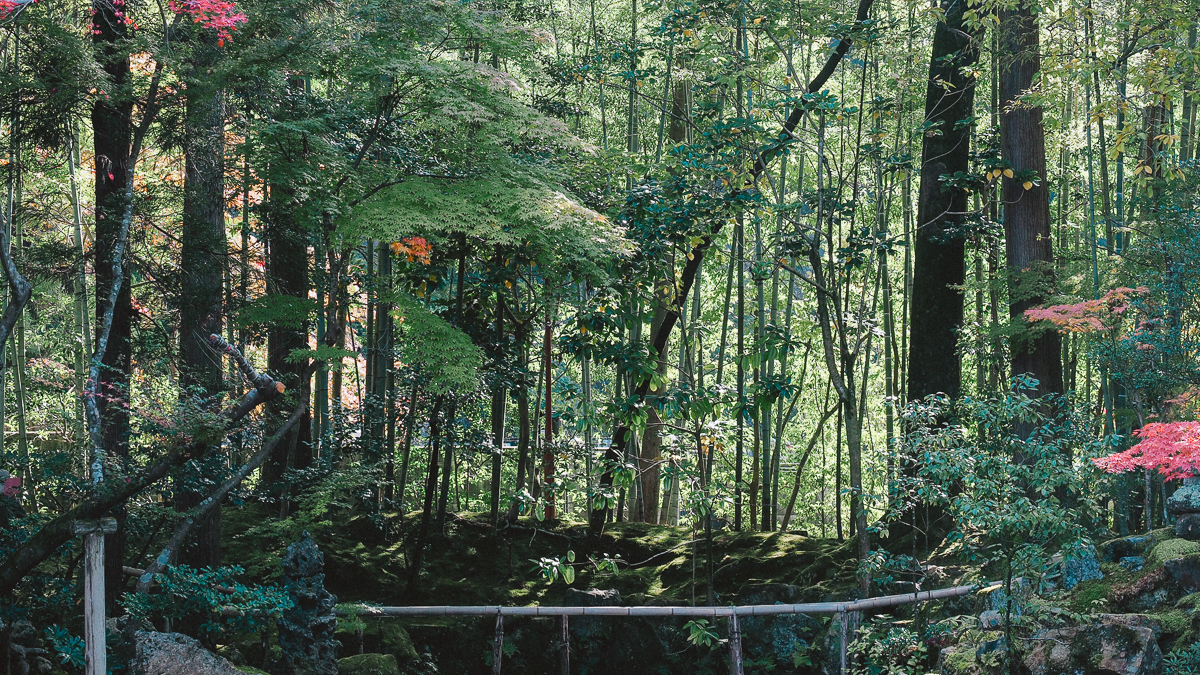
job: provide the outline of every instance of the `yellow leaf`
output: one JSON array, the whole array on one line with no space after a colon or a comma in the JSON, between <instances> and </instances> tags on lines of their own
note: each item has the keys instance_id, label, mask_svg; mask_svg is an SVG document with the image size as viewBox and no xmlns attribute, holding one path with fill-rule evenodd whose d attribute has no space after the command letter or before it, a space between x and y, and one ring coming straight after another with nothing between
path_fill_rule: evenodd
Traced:
<instances>
[{"instance_id":1,"label":"yellow leaf","mask_svg":"<svg viewBox=\"0 0 1200 675\"><path fill-rule=\"evenodd\" d=\"M1033 183L1029 181L1023 182L1023 186L1025 190L1029 190L1033 187Z\"/></svg>"},{"instance_id":2,"label":"yellow leaf","mask_svg":"<svg viewBox=\"0 0 1200 675\"><path fill-rule=\"evenodd\" d=\"M1012 178L1014 177L1014 173L1012 169L1006 169L1002 172L1005 177Z\"/></svg>"}]
</instances>

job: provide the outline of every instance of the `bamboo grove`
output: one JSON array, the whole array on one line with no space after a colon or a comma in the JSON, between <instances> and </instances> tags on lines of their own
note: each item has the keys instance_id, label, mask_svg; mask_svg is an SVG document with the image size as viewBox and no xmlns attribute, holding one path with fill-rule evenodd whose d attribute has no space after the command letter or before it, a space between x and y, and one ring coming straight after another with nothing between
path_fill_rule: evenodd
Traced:
<instances>
[{"instance_id":1,"label":"bamboo grove","mask_svg":"<svg viewBox=\"0 0 1200 675\"><path fill-rule=\"evenodd\" d=\"M1103 477L1086 460L1131 444L1130 432L1153 420L1195 418L1200 262L1197 3L1114 0L811 3L806 0L481 0L474 2L195 0L169 3L44 0L3 5L4 266L3 466L21 480L22 527L5 533L0 588L11 590L69 539L62 524L81 513L116 515L123 528L108 541L109 599L126 589L122 566L142 567L160 551L199 567L220 565L222 499L261 500L283 522L312 494L419 522L407 542L410 594L419 596L423 554L450 520L469 514L487 523L586 521L594 534L616 521L852 539L863 561L877 548L917 547L944 526L915 479L930 457L912 453L909 440L931 402L1029 395L1033 410L1071 416L1087 440L1068 447L1067 465L1092 477L1072 499L1096 506L1095 525L1124 533L1161 524L1168 481L1142 474ZM1131 319L1121 326L1030 320L1026 312L1090 302ZM1025 438L1041 423L1032 411L1014 423Z\"/></svg>"}]
</instances>

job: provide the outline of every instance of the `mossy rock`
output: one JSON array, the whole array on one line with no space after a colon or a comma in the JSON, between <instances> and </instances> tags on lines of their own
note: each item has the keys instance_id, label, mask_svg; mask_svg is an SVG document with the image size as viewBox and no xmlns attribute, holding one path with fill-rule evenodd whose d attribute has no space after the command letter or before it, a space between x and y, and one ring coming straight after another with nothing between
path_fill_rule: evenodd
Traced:
<instances>
[{"instance_id":1,"label":"mossy rock","mask_svg":"<svg viewBox=\"0 0 1200 675\"><path fill-rule=\"evenodd\" d=\"M250 666L242 665L233 667L240 672L247 673L251 675L271 675L268 673L260 669Z\"/></svg>"},{"instance_id":2,"label":"mossy rock","mask_svg":"<svg viewBox=\"0 0 1200 675\"><path fill-rule=\"evenodd\" d=\"M1171 539L1156 545L1150 552L1150 559L1154 562L1161 563L1171 559L1184 557L1190 554L1200 553L1200 542L1196 542L1182 539Z\"/></svg>"},{"instance_id":3,"label":"mossy rock","mask_svg":"<svg viewBox=\"0 0 1200 675\"><path fill-rule=\"evenodd\" d=\"M394 656L398 662L407 664L417 662L419 657L409 633L394 619L381 620L380 638L383 651Z\"/></svg>"},{"instance_id":4,"label":"mossy rock","mask_svg":"<svg viewBox=\"0 0 1200 675\"><path fill-rule=\"evenodd\" d=\"M340 675L401 675L396 658L390 654L362 654L343 658L338 660L338 671Z\"/></svg>"}]
</instances>

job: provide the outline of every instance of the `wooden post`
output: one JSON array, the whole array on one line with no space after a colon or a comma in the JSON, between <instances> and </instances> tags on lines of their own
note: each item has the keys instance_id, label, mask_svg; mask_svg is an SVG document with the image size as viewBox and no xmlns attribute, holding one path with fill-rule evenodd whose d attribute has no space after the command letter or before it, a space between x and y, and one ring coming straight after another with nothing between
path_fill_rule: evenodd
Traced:
<instances>
[{"instance_id":1,"label":"wooden post","mask_svg":"<svg viewBox=\"0 0 1200 675\"><path fill-rule=\"evenodd\" d=\"M731 665L731 675L743 675L741 634L739 621L736 613L732 613L729 619L729 638Z\"/></svg>"},{"instance_id":2,"label":"wooden post","mask_svg":"<svg viewBox=\"0 0 1200 675\"><path fill-rule=\"evenodd\" d=\"M493 675L500 675L501 671L501 663L503 652L503 642L504 638L503 621L503 615L497 612L493 650Z\"/></svg>"},{"instance_id":3,"label":"wooden post","mask_svg":"<svg viewBox=\"0 0 1200 675\"><path fill-rule=\"evenodd\" d=\"M839 675L844 675L847 670L847 653L848 625L848 616L846 612L838 612L840 637L839 643L839 667L838 671Z\"/></svg>"},{"instance_id":4,"label":"wooden post","mask_svg":"<svg viewBox=\"0 0 1200 675\"><path fill-rule=\"evenodd\" d=\"M561 675L570 675L570 660L569 629L568 616L562 614L560 624L560 644L559 642Z\"/></svg>"},{"instance_id":5,"label":"wooden post","mask_svg":"<svg viewBox=\"0 0 1200 675\"><path fill-rule=\"evenodd\" d=\"M84 536L84 619L85 675L106 675L106 643L104 577L104 535L116 532L117 526L116 519L103 518L97 521L76 521L73 525L74 534Z\"/></svg>"}]
</instances>

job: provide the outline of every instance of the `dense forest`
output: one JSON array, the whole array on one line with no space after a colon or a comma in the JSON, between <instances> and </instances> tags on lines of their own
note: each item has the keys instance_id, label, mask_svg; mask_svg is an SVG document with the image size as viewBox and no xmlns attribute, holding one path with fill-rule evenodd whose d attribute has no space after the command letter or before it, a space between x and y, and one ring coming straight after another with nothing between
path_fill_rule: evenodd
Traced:
<instances>
[{"instance_id":1,"label":"dense forest","mask_svg":"<svg viewBox=\"0 0 1200 675\"><path fill-rule=\"evenodd\" d=\"M338 673L387 673L523 672L568 672L1192 673L1200 664L1200 450L1200 5L1194 0L850 0L168 0L0 0L0 257L7 285L0 324L0 640L9 673L104 673L85 637L84 598L104 598L110 673L155 673L151 635L179 632L248 673ZM744 620L745 665L736 620L586 620L561 627L512 620L507 638L482 620L363 618L370 605L755 605L869 598L978 583L967 596L830 619L801 614Z\"/></svg>"}]
</instances>

